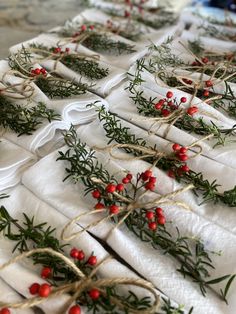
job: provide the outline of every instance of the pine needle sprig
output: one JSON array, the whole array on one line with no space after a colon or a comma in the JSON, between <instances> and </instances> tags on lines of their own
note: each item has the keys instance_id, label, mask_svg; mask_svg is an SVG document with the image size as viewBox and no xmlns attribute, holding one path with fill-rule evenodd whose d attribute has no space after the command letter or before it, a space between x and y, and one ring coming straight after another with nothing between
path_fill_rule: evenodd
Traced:
<instances>
[{"instance_id":1,"label":"pine needle sprig","mask_svg":"<svg viewBox=\"0 0 236 314\"><path fill-rule=\"evenodd\" d=\"M198 173L192 170L188 172L179 172L180 163L177 159L173 159L170 155L159 159L156 166L165 172L170 170L174 173L177 180L184 183L194 185L194 190L197 196L201 196L204 202L212 202L216 203L221 202L231 207L236 207L236 186L231 190L225 191L222 195L218 190L219 185L216 180L212 182L207 181L201 172ZM102 122L106 135L108 138L108 144L115 142L119 144L127 144L139 146L144 147L151 149L156 150L156 147L148 146L145 140L141 138L137 138L136 135L131 132L130 128L122 126L121 122L115 115L110 113L106 111L104 107L100 107L102 108L97 108L99 120ZM136 157L141 157L142 153L135 150L131 148L124 148L125 151L132 154ZM149 157L142 159L152 164L155 162L155 158Z\"/></svg>"},{"instance_id":2,"label":"pine needle sprig","mask_svg":"<svg viewBox=\"0 0 236 314\"><path fill-rule=\"evenodd\" d=\"M50 248L56 251L64 254L64 248L69 244L63 244L54 236L56 229L51 227L46 222L36 224L34 217L31 218L24 213L23 214L23 219L21 223L17 220L11 217L7 210L4 206L0 206L0 230L8 240L16 242L13 252L17 250L21 253L26 252L34 248ZM121 295L113 286L104 287L106 294L102 294L98 300L92 300L88 295L87 291L84 291L76 300L77 305L85 305L90 313L104 313L117 314L122 313L126 314L133 313L131 309L138 310L145 310L152 306L151 297L138 298L134 292L130 291L125 295ZM52 275L46 280L54 286L58 286L64 283L71 283L79 280L75 273L60 258L44 253L38 253L29 257L35 262L33 263L52 268ZM75 261L76 266L87 276L91 273L93 267L87 263L87 260L79 261ZM114 297L124 304L124 309L122 312L114 301ZM92 279L96 280L97 276L95 274ZM172 307L169 301L168 303L168 307Z\"/></svg>"},{"instance_id":3,"label":"pine needle sprig","mask_svg":"<svg viewBox=\"0 0 236 314\"><path fill-rule=\"evenodd\" d=\"M35 106L31 107L25 107L13 103L8 99L2 95L0 95L0 124L3 128L11 130L18 134L18 136L25 134L26 135L31 135L44 120L48 120L50 122L53 120L59 120L61 116L51 109L48 109L44 103L40 102Z\"/></svg>"},{"instance_id":4,"label":"pine needle sprig","mask_svg":"<svg viewBox=\"0 0 236 314\"><path fill-rule=\"evenodd\" d=\"M156 250L162 249L163 253L169 255L177 261L181 267L176 270L184 276L188 276L199 285L201 292L205 296L208 288L212 289L210 285L227 279L231 282L233 276L229 275L218 278L213 281L209 280L210 276L210 269L214 269L214 266L207 250L205 250L204 245L201 240L186 237L181 235L179 230L176 226L176 234L172 234L167 230L165 225L159 225L155 232L148 227L146 216L146 210L142 208L133 210L124 222L129 230L135 234L141 241L148 242ZM93 150L87 148L78 138L76 132L72 127L68 132L64 133L65 141L69 149L65 152L59 152L60 156L57 160L62 160L67 162L66 169L67 175L66 179L71 176L76 184L79 178L85 185L85 193L97 189L101 192L101 197L106 207L116 204L120 206L130 205L123 198L122 200L114 193L108 197L105 190L104 185L113 182L115 185L117 182L114 177L110 177L108 172L104 169L103 165L98 163ZM122 195L128 200L134 200L139 189L139 183L141 178L141 174L137 174L136 178L137 182L132 184L132 191L125 189ZM124 210L111 219L116 223L127 214ZM227 301L222 293L215 292L222 300ZM103 182L104 172L106 175ZM91 178L97 179L99 180L91 180Z\"/></svg>"}]
</instances>

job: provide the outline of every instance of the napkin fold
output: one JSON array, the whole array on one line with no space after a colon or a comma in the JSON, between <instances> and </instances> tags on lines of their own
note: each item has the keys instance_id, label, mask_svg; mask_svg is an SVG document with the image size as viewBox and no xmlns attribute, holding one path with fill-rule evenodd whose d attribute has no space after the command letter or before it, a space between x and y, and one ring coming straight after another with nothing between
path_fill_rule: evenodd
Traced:
<instances>
[{"instance_id":1,"label":"napkin fold","mask_svg":"<svg viewBox=\"0 0 236 314\"><path fill-rule=\"evenodd\" d=\"M31 165L36 162L37 158L32 154L19 146L1 137L0 140L0 191L7 189L15 185L20 182L21 176L25 169Z\"/></svg>"}]
</instances>

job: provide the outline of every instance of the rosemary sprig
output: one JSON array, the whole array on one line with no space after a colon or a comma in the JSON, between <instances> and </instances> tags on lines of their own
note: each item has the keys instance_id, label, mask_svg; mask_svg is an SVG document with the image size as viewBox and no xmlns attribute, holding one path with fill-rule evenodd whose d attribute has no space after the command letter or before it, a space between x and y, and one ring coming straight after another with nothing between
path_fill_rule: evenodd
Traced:
<instances>
[{"instance_id":1,"label":"rosemary sprig","mask_svg":"<svg viewBox=\"0 0 236 314\"><path fill-rule=\"evenodd\" d=\"M176 232L173 236L164 225L159 225L157 229L151 230L148 226L145 209L141 208L133 210L124 222L129 229L142 241L150 243L154 249L158 250L161 248L164 254L170 255L178 262L181 267L176 270L184 276L188 276L199 285L201 292L205 296L208 288L213 284L223 281L227 279L231 282L231 275L224 276L210 281L210 275L209 270L214 268L212 261L201 240L189 238L181 235L179 230L176 226ZM142 189L143 185L140 185L142 174L137 174L136 183L132 183L132 190L128 191L126 187L122 194L125 198L121 198L115 193L108 196L106 190L106 185L112 183L117 183L114 177L109 174L102 164L99 164L92 149L87 149L85 144L81 143L77 135L75 130L72 126L69 131L64 134L65 142L69 149L65 152L60 151L58 159L67 162L66 172L67 174L65 180L70 177L76 182L80 179L85 186L85 193L91 192L96 189L100 191L100 198L104 203L106 207L116 204L119 206L127 206L131 203L126 203L126 200L134 201L138 192ZM121 211L111 219L116 223L126 215L126 211ZM220 298L227 302L223 293L221 292Z\"/></svg>"},{"instance_id":2,"label":"rosemary sprig","mask_svg":"<svg viewBox=\"0 0 236 314\"><path fill-rule=\"evenodd\" d=\"M32 54L27 51L24 47L19 53L10 55L9 58L9 65L11 69L17 71L21 73L27 77L34 77L34 83L50 98L60 97L61 98L65 98L69 97L73 95L80 95L86 93L89 87L88 85L81 82L77 83L73 81L64 79L57 75L53 74L48 75L47 73L35 76L32 72L34 62Z\"/></svg>"},{"instance_id":3,"label":"rosemary sprig","mask_svg":"<svg viewBox=\"0 0 236 314\"><path fill-rule=\"evenodd\" d=\"M50 122L53 120L60 120L60 115L55 113L55 111L47 108L45 104L41 102L36 105L36 106L28 108L23 106L14 104L7 98L0 94L0 124L3 128L10 129L19 135L18 136L25 134L30 136L45 119Z\"/></svg>"},{"instance_id":4,"label":"rosemary sprig","mask_svg":"<svg viewBox=\"0 0 236 314\"><path fill-rule=\"evenodd\" d=\"M223 129L218 127L212 120L210 124L204 122L203 118L194 118L186 112L186 113L179 117L173 124L180 129L186 130L190 133L193 133L205 136L213 134L214 138L216 142L214 146L215 147L219 145L224 145L226 141L229 136L235 136L236 125L229 129ZM137 107L138 113L139 113L145 116L154 117L162 117L162 111L155 108L156 101L156 97L151 97L148 99L143 95L144 91L140 91L137 87L141 85L144 81L141 74L146 67L144 57L136 62L137 68L135 74L129 76L132 76L128 89L130 93L130 98L133 100ZM175 77L170 76L162 72L161 79L165 81L169 86L174 87L180 84L178 83ZM168 108L169 112L173 112L178 109L179 105L175 99L173 108Z\"/></svg>"},{"instance_id":5,"label":"rosemary sprig","mask_svg":"<svg viewBox=\"0 0 236 314\"><path fill-rule=\"evenodd\" d=\"M89 57L81 56L77 53L71 53L63 52L60 47L55 47L49 48L46 46L39 44L33 44L29 46L36 53L43 56L47 57L51 56L52 60L61 60L59 61L70 69L84 76L94 80L98 80L106 77L109 73L109 69L101 67L97 61L93 60Z\"/></svg>"},{"instance_id":6,"label":"rosemary sprig","mask_svg":"<svg viewBox=\"0 0 236 314\"><path fill-rule=\"evenodd\" d=\"M7 210L4 206L0 206L0 231L10 240L17 242L13 250L13 252L17 249L22 253L28 251L33 248L51 248L58 252L63 253L65 247L69 244L61 244L59 240L54 236L55 228L53 228L46 223L35 224L34 217L30 218L24 212L22 223L10 216ZM77 305L84 305L88 308L88 312L95 314L99 313L116 314L120 313L129 314L132 309L141 310L147 309L152 305L149 297L138 298L132 291L127 292L126 296L119 294L114 287L105 287L106 294L101 294L100 298L96 300L91 299L85 290L76 300ZM46 253L38 253L31 256L33 263L52 268L52 274L47 279L53 286L57 286L63 283L70 283L74 282L78 279L74 272L60 259ZM79 260L74 262L84 274L89 275L93 268L86 260ZM114 298L117 299L124 304L124 309L122 313L116 303L114 303ZM167 313L166 308L172 308L171 304L167 299L166 301L167 307L165 307L165 312L161 313ZM92 279L96 279L98 275L94 275Z\"/></svg>"},{"instance_id":7,"label":"rosemary sprig","mask_svg":"<svg viewBox=\"0 0 236 314\"><path fill-rule=\"evenodd\" d=\"M231 207L236 207L236 186L231 190L225 191L222 195L218 190L219 185L216 180L212 182L207 181L201 172L198 173L190 169L189 172L180 172L180 163L177 159L173 159L170 155L159 159L156 164L159 168L165 171L172 170L176 178L179 182L183 182L187 184L193 184L196 195L200 194L204 202L208 202L213 201L214 203L221 202ZM120 121L115 115L110 113L106 111L104 107L100 107L102 108L97 108L99 120L103 123L103 127L109 140L108 144L114 141L120 144L127 144L150 148L156 151L156 147L151 147L147 145L146 141L141 138L137 138L130 130L130 128L123 126ZM124 149L127 153L131 153L135 156L142 156L142 152L135 151L131 148L126 148ZM155 162L155 158L149 157L143 159L152 164Z\"/></svg>"}]
</instances>

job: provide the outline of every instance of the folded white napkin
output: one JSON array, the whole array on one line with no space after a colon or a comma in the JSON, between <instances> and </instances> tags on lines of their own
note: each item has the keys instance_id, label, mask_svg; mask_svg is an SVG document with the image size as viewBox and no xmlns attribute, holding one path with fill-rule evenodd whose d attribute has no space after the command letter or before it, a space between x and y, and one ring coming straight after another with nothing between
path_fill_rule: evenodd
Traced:
<instances>
[{"instance_id":1,"label":"folded white napkin","mask_svg":"<svg viewBox=\"0 0 236 314\"><path fill-rule=\"evenodd\" d=\"M3 190L13 186L19 183L22 174L25 169L31 165L36 162L37 158L32 154L19 146L1 137L0 140L0 190Z\"/></svg>"},{"instance_id":2,"label":"folded white napkin","mask_svg":"<svg viewBox=\"0 0 236 314\"><path fill-rule=\"evenodd\" d=\"M61 76L79 83L81 82L87 84L90 91L100 95L104 96L108 95L111 90L124 79L126 75L124 70L106 63L103 61L95 58L94 61L98 62L99 66L109 71L107 76L103 78L98 80L94 80L87 78L79 73L77 73L70 69L61 62L57 62L53 60L46 60L38 61L42 67L46 68L49 72L52 71L57 74ZM32 44L39 44L46 46L50 48L58 46L58 38L49 34L42 34L32 39L16 45L10 48L10 53L15 53L19 50ZM39 56L35 55L35 59L40 58ZM97 53L95 57L98 57Z\"/></svg>"},{"instance_id":3,"label":"folded white napkin","mask_svg":"<svg viewBox=\"0 0 236 314\"><path fill-rule=\"evenodd\" d=\"M53 235L59 239L63 228L69 220L64 216L38 198L23 186L19 186L10 192L10 198L6 199L1 202L6 208L11 216L21 222L23 217L22 212L23 212L31 218L34 217L34 223L36 224L46 222L50 226L56 229ZM0 276L4 279L19 292L26 297L30 297L27 287L34 282L46 282L40 278L39 275L42 268L40 265L35 265L29 260L25 260L20 263L11 266L0 272ZM69 252L73 246L84 251L86 257L90 256L93 253L97 258L98 262L109 256L109 255L101 245L92 237L87 232L83 232L77 239L70 241L70 245L64 248L66 255L69 256ZM116 277L135 278L139 277L115 259L113 258L109 260L99 268L98 273L101 277L110 278ZM63 304L68 299L68 295L63 295L59 298L48 300L40 305L46 314L56 313L60 313L60 308ZM11 251L14 246L15 242L8 240L0 235L1 250L0 263L12 257ZM139 296L149 296L148 292L133 286L128 287ZM77 225L70 231L75 232L81 230ZM18 279L21 278L20 271L24 273L23 281ZM126 291L126 288L118 287L119 291ZM83 313L87 313L86 309L84 309ZM11 273L11 276L7 276Z\"/></svg>"},{"instance_id":4,"label":"folded white napkin","mask_svg":"<svg viewBox=\"0 0 236 314\"><path fill-rule=\"evenodd\" d=\"M0 289L1 293L0 302L4 301L5 302L20 302L22 301L22 297L8 285L1 279L0 280ZM11 314L24 314L22 313L28 314L32 314L34 313L33 310L29 309L13 309L15 310L11 310Z\"/></svg>"},{"instance_id":5,"label":"folded white napkin","mask_svg":"<svg viewBox=\"0 0 236 314\"><path fill-rule=\"evenodd\" d=\"M117 252L131 265L140 273L151 281L166 294L179 303L183 303L189 308L191 304L197 311L197 313L206 313L206 309L211 313L233 313L233 296L235 285L232 289L230 296L231 307L227 307L209 292L207 298L202 297L197 286L188 279L182 278L180 274L176 272L176 262L160 252L154 250L146 243L142 243L123 226L120 230L116 230L110 233L112 225L109 221L100 225L92 228L89 230L97 236L107 240L110 246ZM93 207L95 203L90 195L84 196L84 189L81 183L74 184L69 180L63 183L62 180L66 175L64 168L69 165L64 162L59 161L55 164L58 154L54 152L41 160L29 170L25 172L23 179L23 183L39 197L46 201L68 217L72 218L86 210L90 211ZM235 236L229 232L202 217L194 212L184 210L177 208L165 208L165 212L169 221L173 221L173 233L175 224L179 227L181 234L192 237L201 236L209 250L223 250L223 257L213 256L213 260L216 265L216 270L212 273L213 278L225 274L225 269L230 273L235 271L233 260L236 253L234 248ZM102 161L108 171L115 174L120 178L124 175L124 167L135 175L139 171L143 171L151 165L141 161L135 162L124 162L112 161L107 154L97 153L97 157ZM155 167L154 174L158 179L158 192L164 194L172 191L180 186ZM104 138L100 137L98 132L95 139L93 131L100 131L95 128L90 129L91 134L87 133L88 129L84 126L78 130L81 140L93 145L104 145ZM191 192L187 192L176 199L187 202L192 207L197 207L196 201ZM81 218L80 224L84 226L97 220L98 216ZM223 263L227 263L227 267L222 267ZM212 233L216 236L212 240Z\"/></svg>"},{"instance_id":6,"label":"folded white napkin","mask_svg":"<svg viewBox=\"0 0 236 314\"><path fill-rule=\"evenodd\" d=\"M118 116L130 122L147 130L155 132L158 136L165 137L172 142L182 144L180 145L186 146L200 139L200 137L194 133L190 134L173 126L169 126L169 124L163 123L155 123L147 117L141 115L137 113L137 109L132 99L129 98L130 94L125 88L125 84L114 91L106 98L109 103L111 112L118 114ZM219 146L212 149L212 140L200 143L203 149L202 154L231 167L236 169L236 164L235 151L236 143L225 144L225 146ZM205 121L209 124L211 119L220 126L232 127L236 122L226 117L218 111L203 103L195 97L194 102L198 106L200 114L196 113L195 117L203 116ZM162 98L165 97L166 93L170 88L157 86L157 84L152 83L150 78L149 82L144 84L148 87L152 88L152 90L148 88L140 88L139 90L144 91L143 96L149 99L149 97L157 97L157 101ZM171 89L179 100L183 95L189 99L190 95L172 88ZM208 112L211 117L207 116ZM166 136L167 129L168 131Z\"/></svg>"},{"instance_id":7,"label":"folded white napkin","mask_svg":"<svg viewBox=\"0 0 236 314\"><path fill-rule=\"evenodd\" d=\"M169 37L175 36L181 33L183 29L183 25L179 24L169 27L164 26L157 30L154 29L136 21L132 21L128 22L127 21L127 18L123 18L119 17L117 19L103 12L96 9L88 9L83 11L80 16L82 16L85 21L89 21L92 23L99 23L105 26L108 20L112 20L113 24L118 27L120 26L123 31L127 27L127 32L131 32L138 33L139 37L135 41L145 46L150 45L150 43L158 44L163 41L164 41ZM127 26L128 23L131 23L131 27ZM76 18L75 21L76 23ZM172 23L175 24L177 23ZM122 32L121 35L122 37Z\"/></svg>"}]
</instances>

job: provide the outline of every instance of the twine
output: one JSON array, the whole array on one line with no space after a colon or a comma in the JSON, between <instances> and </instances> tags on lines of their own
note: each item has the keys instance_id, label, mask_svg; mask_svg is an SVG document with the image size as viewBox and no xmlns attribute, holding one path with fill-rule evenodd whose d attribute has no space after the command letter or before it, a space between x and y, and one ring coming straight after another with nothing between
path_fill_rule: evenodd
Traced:
<instances>
[{"instance_id":1,"label":"twine","mask_svg":"<svg viewBox=\"0 0 236 314\"><path fill-rule=\"evenodd\" d=\"M48 300L62 295L66 293L73 293L72 297L68 300L60 313L64 314L72 303L84 292L92 288L98 288L101 293L106 295L106 290L102 289L109 286L126 285L130 285L142 288L150 292L154 298L153 304L150 308L143 310L129 309L129 312L135 314L148 314L155 313L159 304L159 297L156 292L154 287L151 283L139 278L135 279L136 278L120 277L114 278L94 279L94 277L101 265L108 261L109 257L103 260L93 269L91 273L87 276L68 258L61 253L49 248L39 248L21 254L13 258L0 266L0 271L20 261L25 258L35 254L46 253L60 259L76 274L79 279L75 282L62 285L63 286L55 287L46 299L41 297L34 297L18 302L0 302L0 308L5 308L24 309L39 305ZM127 308L128 304L124 304L118 299L111 297L111 300L121 309Z\"/></svg>"}]
</instances>

